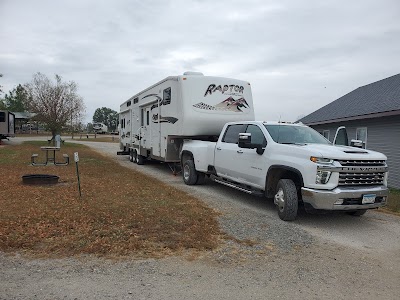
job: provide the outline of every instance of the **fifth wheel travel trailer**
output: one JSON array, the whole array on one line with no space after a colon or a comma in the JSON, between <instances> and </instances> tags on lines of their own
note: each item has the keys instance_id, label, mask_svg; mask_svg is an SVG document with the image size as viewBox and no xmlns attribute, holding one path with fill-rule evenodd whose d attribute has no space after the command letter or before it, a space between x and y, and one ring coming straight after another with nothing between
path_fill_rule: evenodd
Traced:
<instances>
[{"instance_id":1,"label":"fifth wheel travel trailer","mask_svg":"<svg viewBox=\"0 0 400 300\"><path fill-rule=\"evenodd\" d=\"M225 123L235 121L254 120L254 110L250 83L240 80L228 78L205 76L201 73L195 72L186 72L181 76L170 76L136 94L121 104L119 116L120 128L119 134L120 140L120 155L129 155L130 160L142 165L146 159L150 159L165 162L180 162L179 154L184 139L208 140L212 141L218 136Z\"/></svg>"},{"instance_id":2,"label":"fifth wheel travel trailer","mask_svg":"<svg viewBox=\"0 0 400 300\"><path fill-rule=\"evenodd\" d=\"M15 115L12 113L8 111L4 110L0 110L0 141L1 143L1 139L6 139L7 137L11 137L15 135Z\"/></svg>"}]
</instances>

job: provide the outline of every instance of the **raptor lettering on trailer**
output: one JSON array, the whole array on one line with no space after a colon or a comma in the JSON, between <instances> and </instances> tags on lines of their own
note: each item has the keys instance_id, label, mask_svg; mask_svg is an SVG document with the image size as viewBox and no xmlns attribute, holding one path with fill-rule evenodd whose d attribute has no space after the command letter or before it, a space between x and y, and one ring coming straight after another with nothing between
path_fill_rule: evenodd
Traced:
<instances>
[{"instance_id":1,"label":"raptor lettering on trailer","mask_svg":"<svg viewBox=\"0 0 400 300\"><path fill-rule=\"evenodd\" d=\"M223 94L235 93L238 94L243 94L244 88L243 86L235 85L222 85L210 84L207 89L204 95L205 98L208 94L210 95L215 92L218 91L222 93Z\"/></svg>"}]
</instances>

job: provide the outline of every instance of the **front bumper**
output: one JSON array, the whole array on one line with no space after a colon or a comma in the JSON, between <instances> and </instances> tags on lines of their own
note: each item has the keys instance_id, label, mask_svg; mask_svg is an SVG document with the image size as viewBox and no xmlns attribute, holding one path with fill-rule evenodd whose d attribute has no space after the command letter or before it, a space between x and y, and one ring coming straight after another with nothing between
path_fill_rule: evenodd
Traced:
<instances>
[{"instance_id":1,"label":"front bumper","mask_svg":"<svg viewBox=\"0 0 400 300\"><path fill-rule=\"evenodd\" d=\"M350 211L368 209L381 207L386 205L388 193L390 192L386 186L369 186L367 187L338 187L332 190L320 190L301 187L302 198L303 202L310 205L315 209L322 210ZM366 204L362 204L363 195L367 195L368 194L375 194L376 198L374 203ZM334 204L340 200L343 199L343 204Z\"/></svg>"}]
</instances>

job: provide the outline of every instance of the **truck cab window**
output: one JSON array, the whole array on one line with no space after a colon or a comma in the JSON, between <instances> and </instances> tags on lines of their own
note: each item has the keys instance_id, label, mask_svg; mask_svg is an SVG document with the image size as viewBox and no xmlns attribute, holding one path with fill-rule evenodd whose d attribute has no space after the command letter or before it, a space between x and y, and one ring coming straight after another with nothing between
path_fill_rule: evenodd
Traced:
<instances>
[{"instance_id":1,"label":"truck cab window","mask_svg":"<svg viewBox=\"0 0 400 300\"><path fill-rule=\"evenodd\" d=\"M232 143L237 144L238 142L239 133L244 132L244 125L240 124L236 125L229 125L227 129L222 140L222 142L228 143Z\"/></svg>"},{"instance_id":2,"label":"truck cab window","mask_svg":"<svg viewBox=\"0 0 400 300\"><path fill-rule=\"evenodd\" d=\"M246 133L251 133L251 142L252 144L256 144L264 146L266 146L266 140L264 135L262 131L258 126L254 125L248 125L246 131Z\"/></svg>"}]
</instances>

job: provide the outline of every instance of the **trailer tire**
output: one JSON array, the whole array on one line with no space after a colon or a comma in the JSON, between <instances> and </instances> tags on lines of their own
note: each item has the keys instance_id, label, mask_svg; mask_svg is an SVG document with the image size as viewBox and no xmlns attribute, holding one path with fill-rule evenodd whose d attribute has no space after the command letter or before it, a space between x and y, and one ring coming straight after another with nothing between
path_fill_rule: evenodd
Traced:
<instances>
[{"instance_id":1,"label":"trailer tire","mask_svg":"<svg viewBox=\"0 0 400 300\"><path fill-rule=\"evenodd\" d=\"M132 149L132 160L133 158L132 162L137 163L137 150L136 149Z\"/></svg>"},{"instance_id":2,"label":"trailer tire","mask_svg":"<svg viewBox=\"0 0 400 300\"><path fill-rule=\"evenodd\" d=\"M293 181L289 179L280 179L277 185L276 193L274 199L274 203L277 205L279 218L285 221L291 221L297 218L298 204L298 199L296 187Z\"/></svg>"},{"instance_id":3,"label":"trailer tire","mask_svg":"<svg viewBox=\"0 0 400 300\"><path fill-rule=\"evenodd\" d=\"M137 155L136 162L138 165L143 165L145 160L145 157L141 155Z\"/></svg>"},{"instance_id":4,"label":"trailer tire","mask_svg":"<svg viewBox=\"0 0 400 300\"><path fill-rule=\"evenodd\" d=\"M188 185L193 185L197 184L198 178L198 172L196 171L194 163L192 159L188 159L183 162L183 167L182 172L184 183Z\"/></svg>"},{"instance_id":5,"label":"trailer tire","mask_svg":"<svg viewBox=\"0 0 400 300\"><path fill-rule=\"evenodd\" d=\"M134 162L135 161L134 158L133 153L133 149L130 149L129 154L129 160L130 162Z\"/></svg>"}]
</instances>

